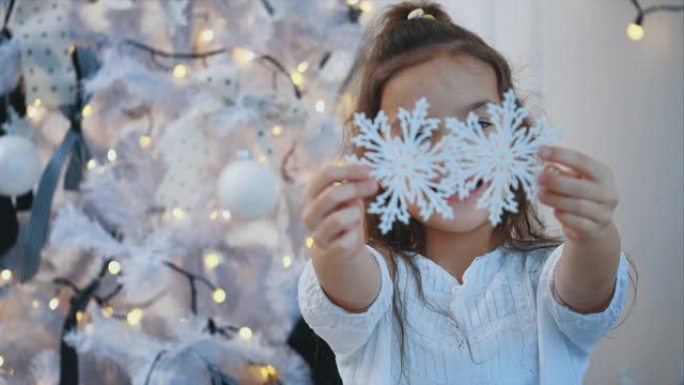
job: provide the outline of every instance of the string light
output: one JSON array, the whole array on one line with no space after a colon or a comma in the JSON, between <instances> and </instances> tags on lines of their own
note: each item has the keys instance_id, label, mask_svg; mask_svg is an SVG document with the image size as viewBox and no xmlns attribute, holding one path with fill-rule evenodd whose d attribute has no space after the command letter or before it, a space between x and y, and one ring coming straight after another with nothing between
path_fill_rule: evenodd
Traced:
<instances>
[{"instance_id":1,"label":"string light","mask_svg":"<svg viewBox=\"0 0 684 385\"><path fill-rule=\"evenodd\" d=\"M645 32L643 26L644 19L648 14L661 11L672 11L670 12L684 11L684 5L681 6L677 5L654 5L644 8L640 5L638 0L630 0L637 10L637 14L634 21L629 24L626 29L626 33L628 38L633 41L639 41L643 39Z\"/></svg>"},{"instance_id":2,"label":"string light","mask_svg":"<svg viewBox=\"0 0 684 385\"><path fill-rule=\"evenodd\" d=\"M81 112L82 117L88 117L92 112L92 107L89 105L91 104L86 104L83 108Z\"/></svg>"},{"instance_id":3,"label":"string light","mask_svg":"<svg viewBox=\"0 0 684 385\"><path fill-rule=\"evenodd\" d=\"M119 274L121 270L121 264L117 261L115 260L111 260L108 264L108 270L110 274L115 275Z\"/></svg>"},{"instance_id":4,"label":"string light","mask_svg":"<svg viewBox=\"0 0 684 385\"><path fill-rule=\"evenodd\" d=\"M146 148L150 147L152 140L150 136L148 136L144 135L139 138L139 144L142 149L146 149Z\"/></svg>"},{"instance_id":5,"label":"string light","mask_svg":"<svg viewBox=\"0 0 684 385\"><path fill-rule=\"evenodd\" d=\"M642 39L644 35L644 30L642 26L638 24L634 23L630 23L627 28L627 35L630 39L634 41L638 41Z\"/></svg>"},{"instance_id":6,"label":"string light","mask_svg":"<svg viewBox=\"0 0 684 385\"><path fill-rule=\"evenodd\" d=\"M218 288L213 291L212 296L213 300L217 303L223 303L226 299L226 293L223 289L219 288Z\"/></svg>"},{"instance_id":7,"label":"string light","mask_svg":"<svg viewBox=\"0 0 684 385\"><path fill-rule=\"evenodd\" d=\"M29 118L33 119L37 119L39 117L41 109L42 102L40 98L36 98L33 103L26 107L26 114Z\"/></svg>"},{"instance_id":8,"label":"string light","mask_svg":"<svg viewBox=\"0 0 684 385\"><path fill-rule=\"evenodd\" d=\"M55 297L53 297L49 302L48 307L52 310L54 310L58 308L59 304L59 298Z\"/></svg>"},{"instance_id":9,"label":"string light","mask_svg":"<svg viewBox=\"0 0 684 385\"><path fill-rule=\"evenodd\" d=\"M220 261L220 256L218 252L214 251L210 251L204 254L204 264L207 268L211 269L215 268L219 265Z\"/></svg>"},{"instance_id":10,"label":"string light","mask_svg":"<svg viewBox=\"0 0 684 385\"><path fill-rule=\"evenodd\" d=\"M0 278L5 281L9 281L11 280L13 275L11 270L7 269L5 269L0 272Z\"/></svg>"},{"instance_id":11,"label":"string light","mask_svg":"<svg viewBox=\"0 0 684 385\"><path fill-rule=\"evenodd\" d=\"M91 170L98 166L96 159L90 159L86 164L86 166L87 170Z\"/></svg>"},{"instance_id":12,"label":"string light","mask_svg":"<svg viewBox=\"0 0 684 385\"><path fill-rule=\"evenodd\" d=\"M110 318L114 313L114 311L112 307L110 306L106 306L101 309L101 314L106 318Z\"/></svg>"},{"instance_id":13,"label":"string light","mask_svg":"<svg viewBox=\"0 0 684 385\"><path fill-rule=\"evenodd\" d=\"M200 34L200 38L204 43L208 43L212 41L214 39L215 35L212 29L204 29Z\"/></svg>"},{"instance_id":14,"label":"string light","mask_svg":"<svg viewBox=\"0 0 684 385\"><path fill-rule=\"evenodd\" d=\"M301 73L304 73L309 67L309 62L307 61L301 61L297 66L297 71Z\"/></svg>"},{"instance_id":15,"label":"string light","mask_svg":"<svg viewBox=\"0 0 684 385\"><path fill-rule=\"evenodd\" d=\"M184 218L185 214L184 210L180 208L173 208L171 214L172 212L172 215L175 219L180 220Z\"/></svg>"},{"instance_id":16,"label":"string light","mask_svg":"<svg viewBox=\"0 0 684 385\"><path fill-rule=\"evenodd\" d=\"M249 340L252 338L253 334L252 330L248 327L244 326L246 327L241 327L238 332L239 337L245 340Z\"/></svg>"},{"instance_id":17,"label":"string light","mask_svg":"<svg viewBox=\"0 0 684 385\"><path fill-rule=\"evenodd\" d=\"M76 319L79 323L83 318L83 312L81 311L77 311L76 315Z\"/></svg>"},{"instance_id":18,"label":"string light","mask_svg":"<svg viewBox=\"0 0 684 385\"><path fill-rule=\"evenodd\" d=\"M219 214L218 210L214 210L209 214L209 218L212 220L214 220L218 219Z\"/></svg>"},{"instance_id":19,"label":"string light","mask_svg":"<svg viewBox=\"0 0 684 385\"><path fill-rule=\"evenodd\" d=\"M233 49L233 60L239 64L246 64L251 61L255 58L255 54L251 51L244 48L238 47L237 47Z\"/></svg>"},{"instance_id":20,"label":"string light","mask_svg":"<svg viewBox=\"0 0 684 385\"><path fill-rule=\"evenodd\" d=\"M303 80L304 80L303 76L300 72L296 72L296 71L290 74L291 79L293 84L297 85L295 86L300 86L303 84Z\"/></svg>"},{"instance_id":21,"label":"string light","mask_svg":"<svg viewBox=\"0 0 684 385\"><path fill-rule=\"evenodd\" d=\"M268 163L267 162L267 157L264 155L260 155L258 159L258 161L264 164Z\"/></svg>"},{"instance_id":22,"label":"string light","mask_svg":"<svg viewBox=\"0 0 684 385\"><path fill-rule=\"evenodd\" d=\"M290 256L283 256L282 261L283 267L286 268L290 267L292 263L292 260Z\"/></svg>"},{"instance_id":23,"label":"string light","mask_svg":"<svg viewBox=\"0 0 684 385\"><path fill-rule=\"evenodd\" d=\"M180 64L177 64L173 69L173 76L177 78L185 78L187 75L187 69L184 65Z\"/></svg>"},{"instance_id":24,"label":"string light","mask_svg":"<svg viewBox=\"0 0 684 385\"><path fill-rule=\"evenodd\" d=\"M39 300L35 299L32 302L32 307L35 309L39 308L41 304Z\"/></svg>"},{"instance_id":25,"label":"string light","mask_svg":"<svg viewBox=\"0 0 684 385\"><path fill-rule=\"evenodd\" d=\"M361 1L359 4L359 8L364 12L371 12L373 8L371 1Z\"/></svg>"},{"instance_id":26,"label":"string light","mask_svg":"<svg viewBox=\"0 0 684 385\"><path fill-rule=\"evenodd\" d=\"M347 4L351 6L357 5L359 0L347 0Z\"/></svg>"},{"instance_id":27,"label":"string light","mask_svg":"<svg viewBox=\"0 0 684 385\"><path fill-rule=\"evenodd\" d=\"M270 379L277 378L277 370L274 366L270 365L263 365L265 366L260 366L259 369L261 375L264 380L268 380Z\"/></svg>"},{"instance_id":28,"label":"string light","mask_svg":"<svg viewBox=\"0 0 684 385\"><path fill-rule=\"evenodd\" d=\"M222 219L226 221L230 220L232 216L229 210L223 210L221 213L221 215Z\"/></svg>"},{"instance_id":29,"label":"string light","mask_svg":"<svg viewBox=\"0 0 684 385\"><path fill-rule=\"evenodd\" d=\"M3 367L4 365L4 358L1 354L0 356L0 367Z\"/></svg>"},{"instance_id":30,"label":"string light","mask_svg":"<svg viewBox=\"0 0 684 385\"><path fill-rule=\"evenodd\" d=\"M318 100L315 104L315 110L318 112L324 112L325 110L325 102L322 100Z\"/></svg>"},{"instance_id":31,"label":"string light","mask_svg":"<svg viewBox=\"0 0 684 385\"><path fill-rule=\"evenodd\" d=\"M272 132L274 136L279 136L282 132L282 126L278 125L274 125L272 128Z\"/></svg>"},{"instance_id":32,"label":"string light","mask_svg":"<svg viewBox=\"0 0 684 385\"><path fill-rule=\"evenodd\" d=\"M137 308L134 308L127 313L126 319L128 324L132 326L138 325L142 319L143 315L141 310Z\"/></svg>"},{"instance_id":33,"label":"string light","mask_svg":"<svg viewBox=\"0 0 684 385\"><path fill-rule=\"evenodd\" d=\"M111 162L115 162L117 158L117 154L115 150L113 149L109 149L107 152L107 159Z\"/></svg>"},{"instance_id":34,"label":"string light","mask_svg":"<svg viewBox=\"0 0 684 385\"><path fill-rule=\"evenodd\" d=\"M305 241L306 247L310 249L312 248L314 243L314 239L311 237L307 237Z\"/></svg>"}]
</instances>

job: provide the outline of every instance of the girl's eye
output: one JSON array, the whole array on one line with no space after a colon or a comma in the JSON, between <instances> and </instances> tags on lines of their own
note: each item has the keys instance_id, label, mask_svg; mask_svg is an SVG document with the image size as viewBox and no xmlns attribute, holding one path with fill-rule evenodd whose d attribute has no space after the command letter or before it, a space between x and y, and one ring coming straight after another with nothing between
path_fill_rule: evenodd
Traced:
<instances>
[{"instance_id":1,"label":"girl's eye","mask_svg":"<svg viewBox=\"0 0 684 385\"><path fill-rule=\"evenodd\" d=\"M485 129L493 125L492 124L492 123L485 121L478 121L478 123L482 129Z\"/></svg>"}]
</instances>

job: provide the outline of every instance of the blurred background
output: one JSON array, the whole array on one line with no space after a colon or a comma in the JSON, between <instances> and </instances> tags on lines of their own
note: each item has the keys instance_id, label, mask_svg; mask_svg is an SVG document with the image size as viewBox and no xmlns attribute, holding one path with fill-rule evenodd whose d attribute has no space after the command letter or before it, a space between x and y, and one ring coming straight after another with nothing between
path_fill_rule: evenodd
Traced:
<instances>
[{"instance_id":1,"label":"blurred background","mask_svg":"<svg viewBox=\"0 0 684 385\"><path fill-rule=\"evenodd\" d=\"M351 110L357 51L369 23L394 1L134 0L0 0L0 305L0 384L222 384L337 383L331 355L298 316L295 284L311 243L299 220L303 187L310 173L341 150L341 122ZM441 2L456 22L478 33L512 62L518 89L532 111L566 130L561 145L582 151L613 168L621 199L615 217L624 249L636 264L639 279L637 301L625 322L606 336L594 351L585 384L664 385L684 383L684 13L668 9L684 7L682 1L635 1L452 0ZM551 228L558 228L550 213L545 213Z\"/></svg>"}]
</instances>

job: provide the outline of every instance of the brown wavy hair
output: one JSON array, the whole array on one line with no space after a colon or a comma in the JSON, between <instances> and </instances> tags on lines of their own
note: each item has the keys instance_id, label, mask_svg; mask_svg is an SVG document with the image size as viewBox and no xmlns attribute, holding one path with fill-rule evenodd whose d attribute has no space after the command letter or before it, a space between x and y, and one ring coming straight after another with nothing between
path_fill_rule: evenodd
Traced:
<instances>
[{"instance_id":1,"label":"brown wavy hair","mask_svg":"<svg viewBox=\"0 0 684 385\"><path fill-rule=\"evenodd\" d=\"M354 112L361 112L370 117L375 116L380 109L383 89L389 79L403 69L429 60L440 54L453 55L467 55L480 60L492 68L496 76L498 93L501 98L506 91L514 88L510 66L505 58L476 34L454 23L439 4L423 1L406 1L389 7L372 28L367 42L360 52L358 79L358 97L355 103ZM397 221L390 231L383 235L379 230L379 216L364 213L366 243L384 253L392 271L396 273L396 258L404 260L417 284L420 298L425 302L419 271L413 262L412 253L426 254L426 243L423 225L412 217L407 225ZM521 186L514 193L519 209L517 213L504 212L501 223L493 230L493 237L509 250L528 252L536 249L556 247L562 243L562 239L545 235L545 227L533 205L528 202ZM392 309L400 327L401 355L403 362L404 352L404 326L401 315L405 311L398 290L394 290ZM364 149L353 147L350 139L358 133L358 128L352 122L353 116L349 116L345 124L345 152L363 156ZM434 18L416 18L408 21L408 13L419 7ZM364 200L365 207L375 199L374 195ZM532 127L528 120L524 126ZM393 274L396 288L397 277ZM384 192L382 186L377 194Z\"/></svg>"}]
</instances>

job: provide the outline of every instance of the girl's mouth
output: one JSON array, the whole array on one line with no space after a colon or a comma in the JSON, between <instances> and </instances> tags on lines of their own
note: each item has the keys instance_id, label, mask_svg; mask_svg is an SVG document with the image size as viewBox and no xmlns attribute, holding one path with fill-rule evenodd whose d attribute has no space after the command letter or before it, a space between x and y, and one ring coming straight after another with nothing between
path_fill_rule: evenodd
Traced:
<instances>
[{"instance_id":1,"label":"girl's mouth","mask_svg":"<svg viewBox=\"0 0 684 385\"><path fill-rule=\"evenodd\" d=\"M468 202L474 200L479 197L481 193L484 189L484 182L481 178L477 183L475 189L470 192L470 194L463 199L459 199L457 193L448 198L448 203L451 205L458 203L464 202Z\"/></svg>"}]
</instances>

